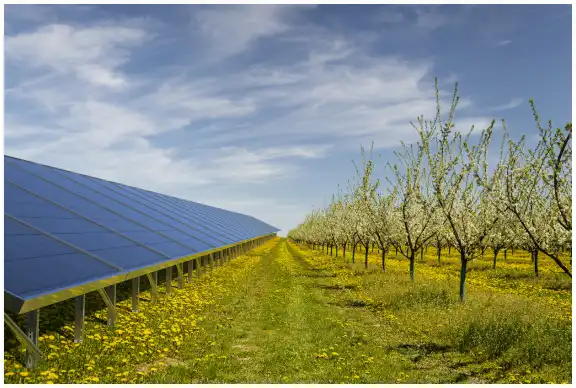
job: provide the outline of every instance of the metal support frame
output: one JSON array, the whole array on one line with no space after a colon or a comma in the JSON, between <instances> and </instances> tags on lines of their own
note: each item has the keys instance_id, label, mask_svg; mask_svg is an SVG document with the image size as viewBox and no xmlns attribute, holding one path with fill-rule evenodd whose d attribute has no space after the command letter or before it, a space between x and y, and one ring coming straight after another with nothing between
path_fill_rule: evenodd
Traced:
<instances>
[{"instance_id":1,"label":"metal support frame","mask_svg":"<svg viewBox=\"0 0 576 388\"><path fill-rule=\"evenodd\" d=\"M211 253L209 254L209 258L210 270L212 271L214 267L214 262L213 253Z\"/></svg>"},{"instance_id":2,"label":"metal support frame","mask_svg":"<svg viewBox=\"0 0 576 388\"><path fill-rule=\"evenodd\" d=\"M156 290L158 290L159 280L158 282L158 277L159 271L154 271L152 274L152 275L154 279L154 283L156 286ZM157 295L158 297L158 294Z\"/></svg>"},{"instance_id":3,"label":"metal support frame","mask_svg":"<svg viewBox=\"0 0 576 388\"><path fill-rule=\"evenodd\" d=\"M85 294L75 297L75 319L74 342L79 343L83 342L84 329L85 323L85 298L86 300Z\"/></svg>"},{"instance_id":4,"label":"metal support frame","mask_svg":"<svg viewBox=\"0 0 576 388\"><path fill-rule=\"evenodd\" d=\"M171 290L172 282L172 276L173 268L174 267L170 266L166 268L166 275L165 284L166 294L170 294Z\"/></svg>"},{"instance_id":5,"label":"metal support frame","mask_svg":"<svg viewBox=\"0 0 576 388\"><path fill-rule=\"evenodd\" d=\"M4 322L14 334L20 343L22 343L26 348L26 359L27 367L35 367L39 362L43 360L43 354L39 349L37 344L38 342L38 334L35 339L35 340L22 331L12 319L5 311L4 314ZM28 313L29 314L35 312L37 315L38 310L35 310ZM28 365L28 361L31 361L31 366Z\"/></svg>"},{"instance_id":6,"label":"metal support frame","mask_svg":"<svg viewBox=\"0 0 576 388\"><path fill-rule=\"evenodd\" d=\"M31 342L37 345L39 336L39 310L34 310L26 313L26 333ZM37 365L37 358L33 352L27 349L26 354L26 368L35 368Z\"/></svg>"},{"instance_id":7,"label":"metal support frame","mask_svg":"<svg viewBox=\"0 0 576 388\"><path fill-rule=\"evenodd\" d=\"M140 278L139 276L132 279L132 311L134 312L138 312L139 308L139 294Z\"/></svg>"},{"instance_id":8,"label":"metal support frame","mask_svg":"<svg viewBox=\"0 0 576 388\"><path fill-rule=\"evenodd\" d=\"M182 289L183 287L184 289L184 278L183 263L179 263L176 267L177 267L178 275L178 287Z\"/></svg>"},{"instance_id":9,"label":"metal support frame","mask_svg":"<svg viewBox=\"0 0 576 388\"><path fill-rule=\"evenodd\" d=\"M100 295L104 301L107 306L108 312L108 324L110 324L111 319L111 317L113 322L115 322L116 316L116 312L115 305L109 297L107 290L102 289L98 289L98 291Z\"/></svg>"},{"instance_id":10,"label":"metal support frame","mask_svg":"<svg viewBox=\"0 0 576 388\"><path fill-rule=\"evenodd\" d=\"M108 309L108 326L115 326L117 316L117 312L115 307L116 301L116 284L114 284L105 288L104 296L105 294L107 298L104 300L107 305Z\"/></svg>"},{"instance_id":11,"label":"metal support frame","mask_svg":"<svg viewBox=\"0 0 576 388\"><path fill-rule=\"evenodd\" d=\"M194 274L194 260L191 260L187 262L188 270L188 282L191 283L192 283L193 278Z\"/></svg>"},{"instance_id":12,"label":"metal support frame","mask_svg":"<svg viewBox=\"0 0 576 388\"><path fill-rule=\"evenodd\" d=\"M196 277L199 278L201 274L201 271L202 257L197 257L196 259L195 257L196 265Z\"/></svg>"},{"instance_id":13,"label":"metal support frame","mask_svg":"<svg viewBox=\"0 0 576 388\"><path fill-rule=\"evenodd\" d=\"M155 273L150 273L146 274L147 277L151 286L151 289L152 301L155 302L158 300L157 278L157 272L153 272Z\"/></svg>"}]
</instances>

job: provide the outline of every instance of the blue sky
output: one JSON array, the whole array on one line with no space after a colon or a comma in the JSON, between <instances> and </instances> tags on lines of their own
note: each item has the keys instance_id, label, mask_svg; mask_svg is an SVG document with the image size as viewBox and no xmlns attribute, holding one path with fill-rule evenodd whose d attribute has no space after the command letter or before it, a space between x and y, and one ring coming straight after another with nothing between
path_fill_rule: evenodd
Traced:
<instances>
[{"instance_id":1,"label":"blue sky","mask_svg":"<svg viewBox=\"0 0 576 388\"><path fill-rule=\"evenodd\" d=\"M571 119L571 5L468 5L458 6L358 5L242 6L156 5L56 6L5 5L5 153L14 156L254 215L286 231L299 223L307 212L324 204L336 190L354 176L353 160L360 160L359 146L373 143L382 163L392 158L401 141L411 142L416 136L409 123L422 114L432 119L435 109L433 77L439 76L442 96L449 100L455 80L460 83L461 102L456 115L456 127L466 131L472 123L483 129L493 118L505 118L512 136L537 134L527 99L534 98L542 117L562 126Z\"/></svg>"}]
</instances>

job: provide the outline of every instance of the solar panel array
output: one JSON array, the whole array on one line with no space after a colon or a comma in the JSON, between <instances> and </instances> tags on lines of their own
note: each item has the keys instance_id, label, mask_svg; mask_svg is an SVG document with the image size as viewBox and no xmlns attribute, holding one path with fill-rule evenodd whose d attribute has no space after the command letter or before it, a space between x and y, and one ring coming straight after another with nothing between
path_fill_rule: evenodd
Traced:
<instances>
[{"instance_id":1,"label":"solar panel array","mask_svg":"<svg viewBox=\"0 0 576 388\"><path fill-rule=\"evenodd\" d=\"M258 237L276 233L279 229L249 216L157 193L10 157L5 156L5 296L20 306L27 300L59 291L153 266L161 263L227 246ZM15 303L6 303L7 309Z\"/></svg>"}]
</instances>

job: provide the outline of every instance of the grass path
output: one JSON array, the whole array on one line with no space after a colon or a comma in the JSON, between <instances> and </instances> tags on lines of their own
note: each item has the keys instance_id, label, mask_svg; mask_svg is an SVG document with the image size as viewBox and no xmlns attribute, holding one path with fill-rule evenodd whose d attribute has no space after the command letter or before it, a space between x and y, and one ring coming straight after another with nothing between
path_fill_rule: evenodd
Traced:
<instances>
[{"instance_id":1,"label":"grass path","mask_svg":"<svg viewBox=\"0 0 576 388\"><path fill-rule=\"evenodd\" d=\"M411 378L411 372L422 353L434 353L434 349L421 350L415 345L404 343L395 326L384 315L344 305L348 297L347 288L334 283L338 280L333 273L309 265L284 240L280 240L277 246L262 258L258 267L234 294L221 302L201 324L203 330L195 342L184 345L180 352L180 361L149 377L148 382L159 383L273 383L278 382L315 383L356 382L385 383L407 382L424 379L430 382L453 382L466 380L468 376L456 368L448 368L440 363L436 366L432 356L426 360L427 364Z\"/></svg>"}]
</instances>

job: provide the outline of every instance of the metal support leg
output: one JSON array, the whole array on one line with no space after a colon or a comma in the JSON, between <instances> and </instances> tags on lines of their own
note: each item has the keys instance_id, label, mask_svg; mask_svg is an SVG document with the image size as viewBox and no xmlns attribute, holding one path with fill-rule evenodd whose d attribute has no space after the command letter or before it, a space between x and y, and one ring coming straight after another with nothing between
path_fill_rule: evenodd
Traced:
<instances>
[{"instance_id":1,"label":"metal support leg","mask_svg":"<svg viewBox=\"0 0 576 388\"><path fill-rule=\"evenodd\" d=\"M79 343L83 342L84 329L85 321L85 295L80 295L75 298L75 321L74 342Z\"/></svg>"},{"instance_id":2,"label":"metal support leg","mask_svg":"<svg viewBox=\"0 0 576 388\"><path fill-rule=\"evenodd\" d=\"M178 279L178 286L180 289L184 288L184 276L183 267L183 263L179 263L178 265L177 263Z\"/></svg>"},{"instance_id":3,"label":"metal support leg","mask_svg":"<svg viewBox=\"0 0 576 388\"><path fill-rule=\"evenodd\" d=\"M172 271L173 269L171 265L170 267L166 268L166 294L170 294L171 290L172 278Z\"/></svg>"},{"instance_id":4,"label":"metal support leg","mask_svg":"<svg viewBox=\"0 0 576 388\"><path fill-rule=\"evenodd\" d=\"M39 310L34 310L29 312L28 312L26 317L27 319L26 332L27 336L33 344L37 346L38 342L39 332ZM26 354L26 368L35 368L37 365L37 358L33 352L27 349Z\"/></svg>"},{"instance_id":5,"label":"metal support leg","mask_svg":"<svg viewBox=\"0 0 576 388\"><path fill-rule=\"evenodd\" d=\"M114 326L116 321L116 312L115 308L116 300L116 285L112 285L107 287L106 288L106 293L111 303L111 307L109 304L108 307L108 325L110 326Z\"/></svg>"},{"instance_id":6,"label":"metal support leg","mask_svg":"<svg viewBox=\"0 0 576 388\"><path fill-rule=\"evenodd\" d=\"M33 357L28 357L29 354L33 356L36 364L43 360L43 355L39 349L37 345L37 341L33 342L29 336L21 330L6 312L4 312L4 322L14 334L20 343L22 343L26 348L27 356L27 360Z\"/></svg>"},{"instance_id":7,"label":"metal support leg","mask_svg":"<svg viewBox=\"0 0 576 388\"><path fill-rule=\"evenodd\" d=\"M140 277L136 277L132 279L132 311L134 312L138 312L139 304L139 293Z\"/></svg>"},{"instance_id":8,"label":"metal support leg","mask_svg":"<svg viewBox=\"0 0 576 388\"><path fill-rule=\"evenodd\" d=\"M188 262L188 282L191 283L192 283L193 276L194 272L194 259L189 261Z\"/></svg>"},{"instance_id":9,"label":"metal support leg","mask_svg":"<svg viewBox=\"0 0 576 388\"><path fill-rule=\"evenodd\" d=\"M157 280L157 272L153 272L155 273L150 273L146 274L147 277L150 283L151 287L152 302L156 302L158 299Z\"/></svg>"},{"instance_id":10,"label":"metal support leg","mask_svg":"<svg viewBox=\"0 0 576 388\"><path fill-rule=\"evenodd\" d=\"M196 274L197 278L200 278L201 272L202 257L197 257L196 259L195 257L196 270Z\"/></svg>"},{"instance_id":11,"label":"metal support leg","mask_svg":"<svg viewBox=\"0 0 576 388\"><path fill-rule=\"evenodd\" d=\"M212 272L214 265L213 260L214 262L213 255L214 254L210 253L209 258L210 269Z\"/></svg>"}]
</instances>

